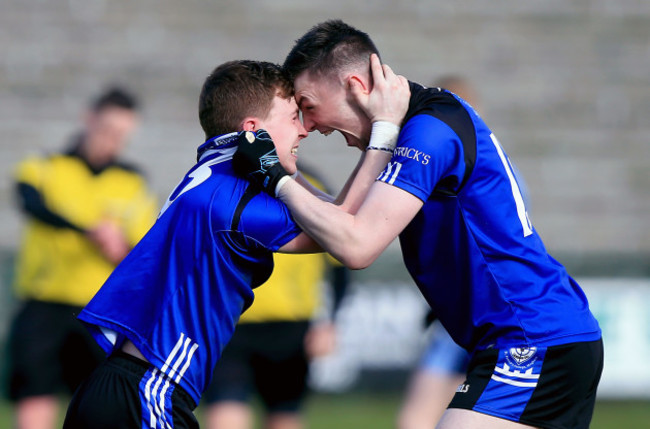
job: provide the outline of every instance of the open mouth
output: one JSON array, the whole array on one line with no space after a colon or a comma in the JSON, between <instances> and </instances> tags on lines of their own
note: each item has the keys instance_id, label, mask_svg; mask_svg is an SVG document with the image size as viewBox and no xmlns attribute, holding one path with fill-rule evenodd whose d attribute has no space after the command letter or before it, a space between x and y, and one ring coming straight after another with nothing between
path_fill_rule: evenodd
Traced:
<instances>
[{"instance_id":1,"label":"open mouth","mask_svg":"<svg viewBox=\"0 0 650 429\"><path fill-rule=\"evenodd\" d=\"M328 136L332 134L334 130L328 130L326 131L320 131L321 134L327 137Z\"/></svg>"},{"instance_id":2,"label":"open mouth","mask_svg":"<svg viewBox=\"0 0 650 429\"><path fill-rule=\"evenodd\" d=\"M291 148L291 154L295 156L297 156L298 150L298 146Z\"/></svg>"}]
</instances>

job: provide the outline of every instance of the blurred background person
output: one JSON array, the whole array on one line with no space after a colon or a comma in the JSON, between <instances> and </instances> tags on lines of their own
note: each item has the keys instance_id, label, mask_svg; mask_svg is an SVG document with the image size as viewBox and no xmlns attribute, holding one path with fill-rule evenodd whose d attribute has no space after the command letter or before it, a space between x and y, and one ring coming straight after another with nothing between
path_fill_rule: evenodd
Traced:
<instances>
[{"instance_id":1,"label":"blurred background person","mask_svg":"<svg viewBox=\"0 0 650 429\"><path fill-rule=\"evenodd\" d=\"M215 369L212 382L203 397L205 425L209 429L251 429L256 426L252 402L254 395L260 400L263 410L262 427L269 429L301 429L305 426L302 411L308 388L309 363L311 359L324 356L334 351L336 344L334 317L347 288L349 277L349 270L325 254L288 255L276 253L274 257L275 267L269 280L255 291L255 302L241 317L231 341L226 347ZM328 273L332 291L332 299L329 315L322 312L324 307L321 301L323 295L322 284L326 282ZM320 190L327 192L322 182L311 171L300 168L301 174Z\"/></svg>"},{"instance_id":2,"label":"blurred background person","mask_svg":"<svg viewBox=\"0 0 650 429\"><path fill-rule=\"evenodd\" d=\"M449 404L457 389L464 381L469 362L469 354L461 347L455 343L445 329L436 319L435 314L429 312L426 317L425 324L428 328L429 340L409 383L404 401L399 412L397 425L399 429L427 429L434 428ZM482 113L482 108L477 89L467 78L459 74L449 74L440 77L433 82L432 87L441 87L455 94L471 105L477 112ZM530 202L528 197L529 193L520 173L513 164L513 170L527 207L529 207Z\"/></svg>"},{"instance_id":3,"label":"blurred background person","mask_svg":"<svg viewBox=\"0 0 650 429\"><path fill-rule=\"evenodd\" d=\"M27 158L16 167L15 178L18 203L25 217L25 229L17 261L14 290L22 304L11 324L8 343L9 365L9 397L15 404L15 426L20 429L53 428L58 423L59 394L73 392L76 387L105 356L75 316L93 296L114 268L152 225L156 215L157 201L138 168L120 161L120 155L139 123L137 99L123 88L112 87L93 99L83 118L82 130L70 140L68 147L62 152Z\"/></svg>"}]
</instances>

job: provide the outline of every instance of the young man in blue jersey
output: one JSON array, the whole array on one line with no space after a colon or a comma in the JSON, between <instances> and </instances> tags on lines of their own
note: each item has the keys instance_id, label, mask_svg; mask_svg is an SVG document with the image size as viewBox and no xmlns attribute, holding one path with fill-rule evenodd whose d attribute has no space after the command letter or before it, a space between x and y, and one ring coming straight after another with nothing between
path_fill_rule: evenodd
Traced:
<instances>
[{"instance_id":1,"label":"young man in blue jersey","mask_svg":"<svg viewBox=\"0 0 650 429\"><path fill-rule=\"evenodd\" d=\"M236 176L233 167L233 155L240 141L254 142L260 138L270 143L274 150L259 166L259 175L268 165L296 175L297 148L307 133L301 122L290 82L277 64L251 61L233 61L217 67L204 83L199 102L199 118L207 139L198 149L197 161L168 198L152 228L116 269L79 316L95 339L110 356L80 387L71 400L64 424L64 428L183 428L198 427L193 411L210 380L215 365L241 314L253 302L253 289L265 282L273 269L273 252L294 252L320 249L294 222L286 206L260 189L276 185L267 182L260 187ZM322 198L322 194L298 174L295 179ZM356 175L363 184L368 181L363 166ZM348 193L355 196L357 188L353 184Z\"/></svg>"},{"instance_id":2,"label":"young man in blue jersey","mask_svg":"<svg viewBox=\"0 0 650 429\"><path fill-rule=\"evenodd\" d=\"M350 268L366 268L398 236L405 263L412 277L453 340L470 352L472 357L465 382L459 388L437 428L588 428L604 360L600 329L579 286L547 252L528 216L511 164L498 141L474 109L448 91L411 84L410 105L395 145L374 143L369 137L373 126L359 102L374 86L371 78L380 67L376 48L368 35L340 21L327 21L314 27L295 43L283 66L294 81L295 95L306 129L327 134L339 130L348 144L364 150L363 165L383 158L385 166L377 169L378 176L361 203L346 211L313 197L279 169L267 168L266 179L281 183L273 192L289 207L298 224L326 249ZM241 144L241 168L245 170L258 163L255 153L267 153L264 142L256 142L257 150Z\"/></svg>"}]
</instances>

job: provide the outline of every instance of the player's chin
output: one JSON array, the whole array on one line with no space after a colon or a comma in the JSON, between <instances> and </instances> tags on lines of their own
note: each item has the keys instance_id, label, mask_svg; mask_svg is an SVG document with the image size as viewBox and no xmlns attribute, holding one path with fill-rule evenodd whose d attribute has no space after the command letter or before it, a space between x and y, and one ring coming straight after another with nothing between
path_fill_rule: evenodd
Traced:
<instances>
[{"instance_id":1,"label":"player's chin","mask_svg":"<svg viewBox=\"0 0 650 429\"><path fill-rule=\"evenodd\" d=\"M281 164L284 169L288 174L292 175L296 173L297 171L297 156L291 155L290 158L292 159L284 160L286 161L281 163Z\"/></svg>"}]
</instances>

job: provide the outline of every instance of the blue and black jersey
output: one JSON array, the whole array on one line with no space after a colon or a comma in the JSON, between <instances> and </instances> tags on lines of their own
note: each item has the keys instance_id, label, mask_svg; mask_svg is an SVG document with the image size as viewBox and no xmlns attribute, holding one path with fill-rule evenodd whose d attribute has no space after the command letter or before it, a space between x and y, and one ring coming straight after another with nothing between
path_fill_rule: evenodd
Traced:
<instances>
[{"instance_id":1,"label":"blue and black jersey","mask_svg":"<svg viewBox=\"0 0 650 429\"><path fill-rule=\"evenodd\" d=\"M207 387L214 367L241 314L253 301L253 290L268 278L273 268L273 253L301 232L283 204L234 174L231 159L237 144L236 135L228 135L221 139L201 146L199 161L186 175L169 197L153 227L117 268L79 316L90 328L96 339L108 353L119 348L128 337L154 367L185 389L198 404L202 391Z\"/></svg>"},{"instance_id":2,"label":"blue and black jersey","mask_svg":"<svg viewBox=\"0 0 650 429\"><path fill-rule=\"evenodd\" d=\"M411 84L411 103L392 159L378 179L412 194L424 202L423 207L399 237L406 267L435 313L457 343L470 351L515 345L535 344L548 346L574 342L598 340L601 336L598 324L590 311L584 293L563 267L548 254L537 232L530 221L513 166L496 137L470 105L448 91Z\"/></svg>"}]
</instances>

